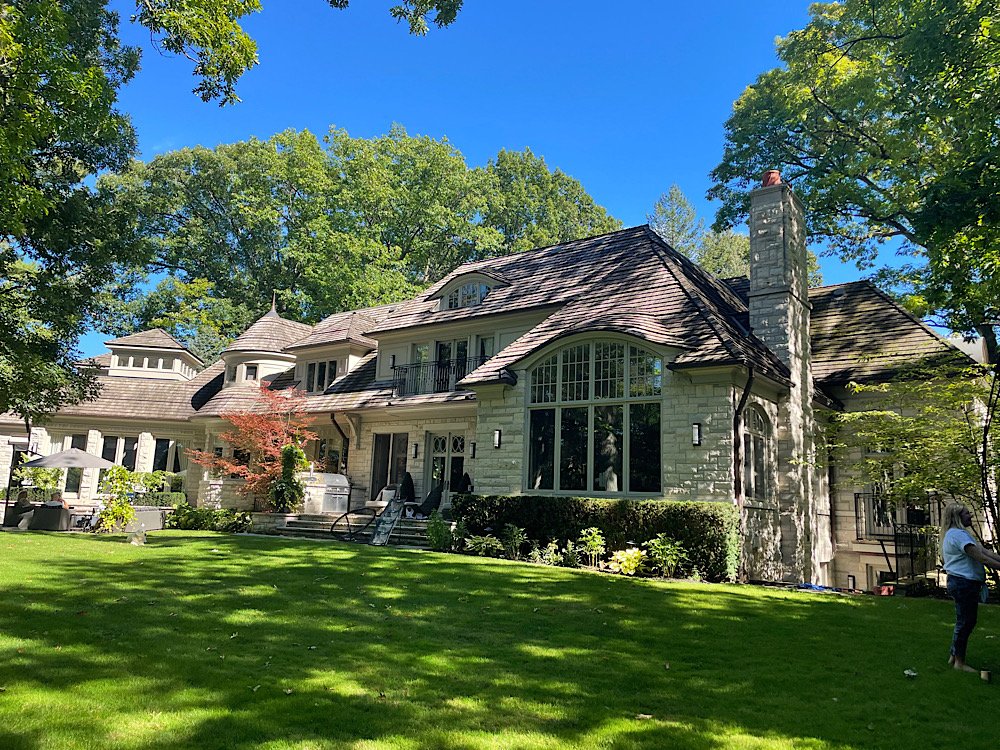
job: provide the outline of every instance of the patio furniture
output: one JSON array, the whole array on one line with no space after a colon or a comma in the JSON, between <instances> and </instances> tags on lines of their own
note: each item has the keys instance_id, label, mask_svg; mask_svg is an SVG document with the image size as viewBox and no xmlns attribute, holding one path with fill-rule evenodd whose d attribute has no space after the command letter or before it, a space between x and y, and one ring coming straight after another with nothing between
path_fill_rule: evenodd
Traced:
<instances>
[{"instance_id":1,"label":"patio furniture","mask_svg":"<svg viewBox=\"0 0 1000 750\"><path fill-rule=\"evenodd\" d=\"M62 507L41 506L35 508L33 516L28 526L28 530L66 531L70 529L70 511Z\"/></svg>"}]
</instances>

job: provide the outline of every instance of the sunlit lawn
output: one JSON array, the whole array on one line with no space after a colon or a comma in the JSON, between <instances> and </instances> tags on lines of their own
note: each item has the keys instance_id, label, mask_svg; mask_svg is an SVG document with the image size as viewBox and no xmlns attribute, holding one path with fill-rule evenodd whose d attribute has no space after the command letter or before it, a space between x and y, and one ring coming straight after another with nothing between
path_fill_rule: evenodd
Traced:
<instances>
[{"instance_id":1,"label":"sunlit lawn","mask_svg":"<svg viewBox=\"0 0 1000 750\"><path fill-rule=\"evenodd\" d=\"M475 558L317 542L162 531L137 548L118 538L10 533L0 535L0 743L3 750L73 748L789 748L995 748L1000 687L948 669L945 663L953 610L946 601L818 595L754 588L643 581ZM969 654L976 665L1000 667L1000 616L992 606L984 611ZM913 680L902 675L910 667L920 674Z\"/></svg>"}]
</instances>

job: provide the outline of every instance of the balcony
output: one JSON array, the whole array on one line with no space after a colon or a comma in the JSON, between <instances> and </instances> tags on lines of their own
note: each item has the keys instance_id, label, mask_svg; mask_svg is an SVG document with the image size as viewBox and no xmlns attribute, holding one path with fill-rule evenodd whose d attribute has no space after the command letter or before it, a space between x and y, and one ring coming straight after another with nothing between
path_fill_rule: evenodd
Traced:
<instances>
[{"instance_id":1,"label":"balcony","mask_svg":"<svg viewBox=\"0 0 1000 750\"><path fill-rule=\"evenodd\" d=\"M398 398L407 396L454 391L459 381L482 364L489 358L471 357L436 362L393 366L393 382L394 396Z\"/></svg>"},{"instance_id":2,"label":"balcony","mask_svg":"<svg viewBox=\"0 0 1000 750\"><path fill-rule=\"evenodd\" d=\"M899 506L891 502L885 495L878 493L855 493L855 504L856 529L858 541L893 541L897 533L897 527L904 526L921 527L939 525L941 516L941 501L935 497L922 504L911 503Z\"/></svg>"}]
</instances>

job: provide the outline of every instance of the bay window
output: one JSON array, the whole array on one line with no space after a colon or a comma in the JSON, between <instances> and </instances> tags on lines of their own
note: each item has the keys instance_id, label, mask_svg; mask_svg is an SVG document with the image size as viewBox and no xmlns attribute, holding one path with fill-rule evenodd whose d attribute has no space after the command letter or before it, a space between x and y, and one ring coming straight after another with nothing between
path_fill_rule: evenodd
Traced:
<instances>
[{"instance_id":1,"label":"bay window","mask_svg":"<svg viewBox=\"0 0 1000 750\"><path fill-rule=\"evenodd\" d=\"M663 366L662 357L637 345L618 341L599 340L570 345L537 364L529 373L528 460L527 489L582 493L659 493L661 489L661 409Z\"/></svg>"}]
</instances>

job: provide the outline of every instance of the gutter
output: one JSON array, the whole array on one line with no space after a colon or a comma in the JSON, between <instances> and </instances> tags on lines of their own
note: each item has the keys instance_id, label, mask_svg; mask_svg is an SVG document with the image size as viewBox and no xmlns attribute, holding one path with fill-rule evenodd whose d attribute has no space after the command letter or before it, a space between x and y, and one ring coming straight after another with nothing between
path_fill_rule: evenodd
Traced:
<instances>
[{"instance_id":1,"label":"gutter","mask_svg":"<svg viewBox=\"0 0 1000 750\"><path fill-rule=\"evenodd\" d=\"M738 500L742 499L742 447L741 432L742 416L745 410L755 378L755 373L752 366L748 366L748 377L742 394L736 408L733 420L734 450L734 497Z\"/></svg>"}]
</instances>

